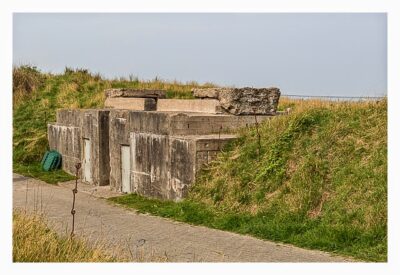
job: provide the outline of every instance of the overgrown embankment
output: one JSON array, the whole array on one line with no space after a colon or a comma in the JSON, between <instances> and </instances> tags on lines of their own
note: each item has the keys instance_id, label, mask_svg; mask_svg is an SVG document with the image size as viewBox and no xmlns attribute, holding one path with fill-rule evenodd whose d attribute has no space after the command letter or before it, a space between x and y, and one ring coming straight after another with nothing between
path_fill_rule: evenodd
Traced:
<instances>
[{"instance_id":1,"label":"overgrown embankment","mask_svg":"<svg viewBox=\"0 0 400 275\"><path fill-rule=\"evenodd\" d=\"M367 259L386 259L387 223L387 109L386 100L378 103L349 103L325 104L293 112L290 116L280 117L262 125L260 129L261 137L261 155L257 155L258 145L256 131L244 132L239 140L232 145L228 151L220 155L219 159L205 171L191 192L191 199L222 210L260 216L260 223L253 226L258 229L251 229L255 234L278 240L287 241L305 246L341 252Z\"/></svg>"},{"instance_id":2,"label":"overgrown embankment","mask_svg":"<svg viewBox=\"0 0 400 275\"><path fill-rule=\"evenodd\" d=\"M142 81L135 77L112 79L104 79L98 74L93 74L83 69L74 69L66 68L64 74L52 74L40 72L36 67L28 66L20 66L13 69L13 157L14 171L26 175L36 177L51 183L71 179L72 177L61 171L42 173L39 163L48 146L47 135L47 123L55 121L57 108L103 108L105 98L104 90L110 88L127 88L160 89L166 90L168 98L192 98L191 89L195 87L212 87L211 83L200 85L195 82L184 83L176 82L166 82L157 78L149 81Z\"/></svg>"},{"instance_id":3,"label":"overgrown embankment","mask_svg":"<svg viewBox=\"0 0 400 275\"><path fill-rule=\"evenodd\" d=\"M304 247L320 249L371 261L386 261L387 251L387 101L363 103L333 103L318 101L292 101L283 99L280 104L282 108L290 106L293 110L290 115L277 117L261 124L259 128L260 142L255 128L243 130L239 139L228 146L210 166L205 169L190 192L189 198L177 204L146 199L133 195L112 199L116 202L146 212L183 221L251 235L262 238L290 243Z\"/></svg>"}]
</instances>

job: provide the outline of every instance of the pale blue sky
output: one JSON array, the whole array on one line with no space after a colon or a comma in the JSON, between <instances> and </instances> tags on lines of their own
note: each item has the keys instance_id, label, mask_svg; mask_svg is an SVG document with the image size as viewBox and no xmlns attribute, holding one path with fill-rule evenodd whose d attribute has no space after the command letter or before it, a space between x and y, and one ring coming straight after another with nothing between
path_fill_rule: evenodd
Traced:
<instances>
[{"instance_id":1,"label":"pale blue sky","mask_svg":"<svg viewBox=\"0 0 400 275\"><path fill-rule=\"evenodd\" d=\"M135 75L143 79L151 79L157 76L163 79L184 81L212 82L220 85L264 87L278 86L284 94L370 96L385 95L387 90L387 22L386 14L267 14L156 14L110 14L29 14L19 13L14 15L14 33L13 56L15 65L29 63L35 65L45 71L62 72L66 66L84 68L108 77Z\"/></svg>"}]
</instances>

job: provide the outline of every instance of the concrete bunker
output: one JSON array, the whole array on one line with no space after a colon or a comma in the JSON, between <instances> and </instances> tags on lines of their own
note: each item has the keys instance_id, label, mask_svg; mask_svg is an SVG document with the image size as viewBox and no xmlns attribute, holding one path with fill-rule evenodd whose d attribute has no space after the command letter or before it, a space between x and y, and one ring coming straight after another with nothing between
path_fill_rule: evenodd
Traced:
<instances>
[{"instance_id":1,"label":"concrete bunker","mask_svg":"<svg viewBox=\"0 0 400 275\"><path fill-rule=\"evenodd\" d=\"M82 162L81 176L82 180L93 185L109 185L112 190L128 193L137 193L144 196L173 200L179 200L185 197L190 186L195 181L196 175L204 165L212 161L227 142L236 138L235 130L256 123L255 115L258 123L277 114L276 110L280 94L278 88L262 89L245 88L237 89L216 88L218 89L197 89L193 91L196 99L188 100L166 99L165 91L155 90L142 90L114 89L106 91L106 109L57 110L57 122L48 124L48 135L50 147L59 151L63 158L62 168L71 174L75 172L75 162Z\"/></svg>"}]
</instances>

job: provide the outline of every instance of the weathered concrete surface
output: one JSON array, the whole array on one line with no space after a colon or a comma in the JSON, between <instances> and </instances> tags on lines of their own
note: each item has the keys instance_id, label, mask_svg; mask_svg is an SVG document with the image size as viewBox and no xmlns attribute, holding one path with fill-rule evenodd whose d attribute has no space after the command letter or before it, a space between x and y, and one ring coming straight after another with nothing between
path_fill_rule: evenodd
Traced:
<instances>
[{"instance_id":1,"label":"weathered concrete surface","mask_svg":"<svg viewBox=\"0 0 400 275\"><path fill-rule=\"evenodd\" d=\"M149 111L156 110L157 106L156 99L152 98L138 98L118 97L109 97L111 98L106 98L105 103L105 107L108 108L120 109L139 110Z\"/></svg>"},{"instance_id":2,"label":"weathered concrete surface","mask_svg":"<svg viewBox=\"0 0 400 275\"><path fill-rule=\"evenodd\" d=\"M50 123L52 124L48 124L48 135L49 145L50 149L54 149L58 151L62 156L62 169L68 173L73 174L75 170L75 163L80 162L81 154L81 128L78 127L62 125L54 123Z\"/></svg>"},{"instance_id":3,"label":"weathered concrete surface","mask_svg":"<svg viewBox=\"0 0 400 275\"><path fill-rule=\"evenodd\" d=\"M225 111L235 115L255 115L253 114L262 115L274 114L276 113L280 95L280 90L277 88L254 88L247 87L243 88L215 88L193 89L194 96L198 98L203 98L219 99L221 106Z\"/></svg>"},{"instance_id":4,"label":"weathered concrete surface","mask_svg":"<svg viewBox=\"0 0 400 275\"><path fill-rule=\"evenodd\" d=\"M228 141L234 139L234 135L228 134L240 127L250 126L255 123L255 118L251 116L218 115L198 113L152 112L121 110L111 110L109 115L110 121L110 186L113 190L122 191L122 147L129 146L130 154L130 178L128 183L130 192L135 192L145 196L174 200L179 200L186 196L189 186L194 183L197 171L205 164L211 161ZM257 116L257 122L270 118L272 116Z\"/></svg>"},{"instance_id":5,"label":"weathered concrete surface","mask_svg":"<svg viewBox=\"0 0 400 275\"><path fill-rule=\"evenodd\" d=\"M204 165L206 165L213 161L217 156L217 155L223 148L227 143L236 139L238 137L235 135L227 135L229 134L220 135L212 134L214 135L192 136L188 136L184 137L195 141L196 147L196 173L200 172Z\"/></svg>"},{"instance_id":6,"label":"weathered concrete surface","mask_svg":"<svg viewBox=\"0 0 400 275\"><path fill-rule=\"evenodd\" d=\"M125 110L111 110L109 116L109 127L110 125L109 134L109 144L110 166L110 172L109 177L110 187L114 190L121 191L121 183L122 179L121 174L121 146L125 145L129 145L129 133L131 125L130 120L129 111Z\"/></svg>"},{"instance_id":7,"label":"weathered concrete surface","mask_svg":"<svg viewBox=\"0 0 400 275\"><path fill-rule=\"evenodd\" d=\"M150 258L160 257L175 262L337 262L350 261L350 259L331 255L323 252L298 248L293 246L260 240L252 237L172 221L167 219L141 214L111 205L102 199L94 197L90 191L86 193L81 191L89 188L79 184L76 202L76 233L92 242L100 240L106 244L110 252L130 259L131 252L134 256L141 253L147 255L144 260L150 260L149 253L154 255ZM27 178L14 174L13 193L13 208L25 209L32 211L36 210L44 213L48 220L53 223L55 229L61 234L68 234L71 229L71 223L72 183L68 188L46 184L40 181Z\"/></svg>"},{"instance_id":8,"label":"weathered concrete surface","mask_svg":"<svg viewBox=\"0 0 400 275\"><path fill-rule=\"evenodd\" d=\"M132 132L130 135L131 163L131 176L130 180L132 192L145 196L179 201L187 195L188 189L195 181L196 175L204 165L212 161L227 142L237 137L233 135L179 136L161 135L150 133L141 133Z\"/></svg>"},{"instance_id":9,"label":"weathered concrete surface","mask_svg":"<svg viewBox=\"0 0 400 275\"><path fill-rule=\"evenodd\" d=\"M109 179L110 164L109 159L109 110L86 109L68 110L57 110L57 123L48 123L48 137L50 149L54 149L60 152L62 156L62 169L71 174L75 174L75 163L83 161L83 146L85 139L91 141L90 155L91 154L90 172L92 176L92 184L97 185L109 185Z\"/></svg>"},{"instance_id":10,"label":"weathered concrete surface","mask_svg":"<svg viewBox=\"0 0 400 275\"><path fill-rule=\"evenodd\" d=\"M135 98L166 98L166 92L163 90L138 89L137 89L120 88L116 89L109 89L105 90L105 94L106 98L112 98L117 97L130 98L128 97Z\"/></svg>"},{"instance_id":11,"label":"weathered concrete surface","mask_svg":"<svg viewBox=\"0 0 400 275\"><path fill-rule=\"evenodd\" d=\"M123 110L110 110L110 116L114 116L114 114L124 114L124 119L126 119L128 130L132 132L145 132L158 134L181 135L202 135L224 133L230 133L239 129L239 128L251 126L255 123L255 116L244 116L222 115L198 113L163 112L150 112ZM256 117L258 122L272 118L272 116L266 115L261 115Z\"/></svg>"},{"instance_id":12,"label":"weathered concrete surface","mask_svg":"<svg viewBox=\"0 0 400 275\"><path fill-rule=\"evenodd\" d=\"M223 115L219 115L196 113L178 113L170 116L169 130L170 134L177 135L201 135L225 133L229 133L236 132L239 128L248 127L254 124L256 119L255 116L243 116ZM264 120L272 118L272 116L266 115L257 116L257 121L260 122Z\"/></svg>"},{"instance_id":13,"label":"weathered concrete surface","mask_svg":"<svg viewBox=\"0 0 400 275\"><path fill-rule=\"evenodd\" d=\"M214 99L207 100L195 99L159 99L157 102L157 111L163 111L186 112L212 113L213 114L223 113L223 111L218 100Z\"/></svg>"}]
</instances>

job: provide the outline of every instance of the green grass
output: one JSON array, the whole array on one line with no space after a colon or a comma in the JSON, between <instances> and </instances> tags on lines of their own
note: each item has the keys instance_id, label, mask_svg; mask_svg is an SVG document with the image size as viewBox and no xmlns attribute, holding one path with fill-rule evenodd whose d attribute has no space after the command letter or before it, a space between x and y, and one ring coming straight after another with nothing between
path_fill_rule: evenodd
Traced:
<instances>
[{"instance_id":1,"label":"green grass","mask_svg":"<svg viewBox=\"0 0 400 275\"><path fill-rule=\"evenodd\" d=\"M39 163L48 147L47 134L47 123L56 121L56 110L63 108L100 108L104 106L105 95L104 90L110 88L162 89L167 91L167 98L192 98L191 89L195 87L210 87L215 85L208 83L201 85L195 82L181 83L176 81L170 82L164 81L157 78L149 81L142 81L134 77L114 79L104 79L98 74L93 74L83 69L74 69L66 68L64 74L46 74L39 71L36 67L27 66L14 67L13 74L13 157L14 171L27 176L32 176L52 183L71 179L63 173L59 171L46 174L39 169Z\"/></svg>"},{"instance_id":2,"label":"green grass","mask_svg":"<svg viewBox=\"0 0 400 275\"><path fill-rule=\"evenodd\" d=\"M13 169L15 173L16 173L33 178L39 179L48 183L53 184L66 181L73 180L75 179L75 177L67 173L62 170L46 171L43 170L39 163L26 164L14 163Z\"/></svg>"},{"instance_id":3,"label":"green grass","mask_svg":"<svg viewBox=\"0 0 400 275\"><path fill-rule=\"evenodd\" d=\"M258 238L293 244L302 247L313 249L323 250L337 254L356 258L367 261L386 261L386 238L382 239L379 232L362 233L349 229L344 226L340 227L332 228L319 224L319 220L306 220L294 215L280 215L277 217L276 213L268 212L263 213L261 212L256 215L248 215L241 213L230 213L226 211L221 211L207 205L189 200L184 200L180 202L163 201L155 199L145 198L135 194L131 194L123 196L110 198L110 201L119 205L136 210L141 213L148 213L154 215L172 219L178 221L196 225L200 225L212 228L244 234L251 235Z\"/></svg>"},{"instance_id":4,"label":"green grass","mask_svg":"<svg viewBox=\"0 0 400 275\"><path fill-rule=\"evenodd\" d=\"M111 199L113 202L145 212L184 222L251 235L259 238L289 243L302 247L322 250L350 256L367 261L387 261L387 104L385 100L380 102L360 103L298 102L292 115L278 117L260 126L261 140L260 156L258 153L258 141L255 129L243 131L240 138L228 145L215 161L205 169L191 189L187 199L178 203L145 199L133 194Z\"/></svg>"}]
</instances>

